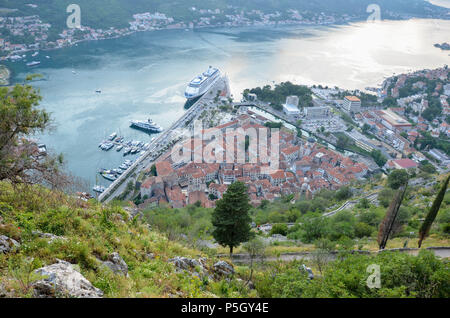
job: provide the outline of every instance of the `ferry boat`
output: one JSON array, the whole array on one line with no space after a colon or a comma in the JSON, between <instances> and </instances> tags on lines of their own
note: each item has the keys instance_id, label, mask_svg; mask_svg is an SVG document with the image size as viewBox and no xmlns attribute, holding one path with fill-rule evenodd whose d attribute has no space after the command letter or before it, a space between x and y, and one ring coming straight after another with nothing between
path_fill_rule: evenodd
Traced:
<instances>
[{"instance_id":1,"label":"ferry boat","mask_svg":"<svg viewBox=\"0 0 450 318\"><path fill-rule=\"evenodd\" d=\"M185 92L185 96L189 101L200 97L204 95L221 76L219 69L210 66L206 71L192 79L188 85Z\"/></svg>"},{"instance_id":2,"label":"ferry boat","mask_svg":"<svg viewBox=\"0 0 450 318\"><path fill-rule=\"evenodd\" d=\"M162 128L160 126L155 123L154 123L152 119L148 119L147 121L140 121L134 120L130 122L130 127L133 128L145 131L145 132L158 133L162 132Z\"/></svg>"}]
</instances>

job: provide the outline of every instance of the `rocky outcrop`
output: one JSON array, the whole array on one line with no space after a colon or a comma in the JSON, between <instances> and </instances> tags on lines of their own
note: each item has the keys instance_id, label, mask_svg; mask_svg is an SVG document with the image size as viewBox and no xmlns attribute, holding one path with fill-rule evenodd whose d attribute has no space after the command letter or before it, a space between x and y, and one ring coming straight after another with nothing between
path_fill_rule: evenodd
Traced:
<instances>
[{"instance_id":1,"label":"rocky outcrop","mask_svg":"<svg viewBox=\"0 0 450 318\"><path fill-rule=\"evenodd\" d=\"M15 240L4 235L0 235L0 253L7 253L11 252L14 248L16 248L20 247L20 244L16 241Z\"/></svg>"},{"instance_id":2,"label":"rocky outcrop","mask_svg":"<svg viewBox=\"0 0 450 318\"><path fill-rule=\"evenodd\" d=\"M32 234L37 236L41 238L48 239L48 242L51 243L55 241L56 240L67 240L65 237L59 236L49 233L43 233L39 231L32 231Z\"/></svg>"},{"instance_id":3,"label":"rocky outcrop","mask_svg":"<svg viewBox=\"0 0 450 318\"><path fill-rule=\"evenodd\" d=\"M126 263L120 256L117 252L115 252L110 255L108 260L104 262L102 262L103 266L105 266L112 270L115 274L123 274L123 275L128 277L128 266Z\"/></svg>"},{"instance_id":4,"label":"rocky outcrop","mask_svg":"<svg viewBox=\"0 0 450 318\"><path fill-rule=\"evenodd\" d=\"M206 271L206 259L202 258L201 258L197 260L184 257L181 257L177 256L177 257L170 259L169 258L169 262L174 264L177 269L181 271L184 270L190 271L190 270L198 268L202 270L202 271Z\"/></svg>"},{"instance_id":5,"label":"rocky outcrop","mask_svg":"<svg viewBox=\"0 0 450 318\"><path fill-rule=\"evenodd\" d=\"M192 274L192 275L201 279L207 278L208 279L214 279L208 272L206 262L206 258L193 259L184 257L177 257L170 259L169 258L169 262L175 265L177 272L188 272Z\"/></svg>"},{"instance_id":6,"label":"rocky outcrop","mask_svg":"<svg viewBox=\"0 0 450 318\"><path fill-rule=\"evenodd\" d=\"M132 219L138 216L138 218L142 218L143 217L143 213L136 208L125 207L124 209L127 213L130 219Z\"/></svg>"},{"instance_id":7,"label":"rocky outcrop","mask_svg":"<svg viewBox=\"0 0 450 318\"><path fill-rule=\"evenodd\" d=\"M34 291L35 297L42 298L64 297L87 298L99 298L103 296L103 292L99 289L93 286L86 278L73 268L73 265L65 261L59 260L57 263L37 269L35 273L43 277L43 279L37 281L32 284Z\"/></svg>"},{"instance_id":8,"label":"rocky outcrop","mask_svg":"<svg viewBox=\"0 0 450 318\"><path fill-rule=\"evenodd\" d=\"M228 276L234 274L234 269L233 265L221 260L221 261L216 262L213 266L215 274L217 274L221 276Z\"/></svg>"}]
</instances>

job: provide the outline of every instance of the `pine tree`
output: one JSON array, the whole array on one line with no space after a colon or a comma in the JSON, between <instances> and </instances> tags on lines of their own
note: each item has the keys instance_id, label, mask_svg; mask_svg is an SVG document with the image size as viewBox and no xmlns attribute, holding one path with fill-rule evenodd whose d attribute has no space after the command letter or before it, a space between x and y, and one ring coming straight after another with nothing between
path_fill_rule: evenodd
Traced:
<instances>
[{"instance_id":1,"label":"pine tree","mask_svg":"<svg viewBox=\"0 0 450 318\"><path fill-rule=\"evenodd\" d=\"M385 248L397 216L407 188L407 182L399 188L390 204L385 217L380 226L378 236L378 241L380 251Z\"/></svg>"},{"instance_id":2,"label":"pine tree","mask_svg":"<svg viewBox=\"0 0 450 318\"><path fill-rule=\"evenodd\" d=\"M251 207L245 184L241 182L237 182L232 184L224 194L222 199L216 202L216 207L212 215L212 223L214 227L213 236L220 245L229 247L231 256L233 252L233 248L239 246L240 243L248 241L251 237L251 219L249 215L249 211Z\"/></svg>"},{"instance_id":3,"label":"pine tree","mask_svg":"<svg viewBox=\"0 0 450 318\"><path fill-rule=\"evenodd\" d=\"M422 242L428 235L432 225L436 217L439 210L447 189L450 177L450 175L445 179L444 184L443 184L428 213L419 231L419 236L418 247L420 248L422 244Z\"/></svg>"}]
</instances>

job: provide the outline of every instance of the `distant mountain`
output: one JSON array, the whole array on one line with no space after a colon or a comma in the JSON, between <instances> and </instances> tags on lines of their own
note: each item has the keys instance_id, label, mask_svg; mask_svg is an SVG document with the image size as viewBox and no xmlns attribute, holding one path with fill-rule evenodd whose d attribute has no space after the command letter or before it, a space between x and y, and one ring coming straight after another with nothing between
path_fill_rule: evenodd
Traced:
<instances>
[{"instance_id":1,"label":"distant mountain","mask_svg":"<svg viewBox=\"0 0 450 318\"><path fill-rule=\"evenodd\" d=\"M132 15L137 13L158 11L172 17L177 21L190 21L201 16L199 9L220 9L222 15L251 10L260 10L266 13L284 12L290 8L302 12L331 14L338 15L357 15L363 17L370 15L366 11L367 7L375 1L371 0L207 0L192 0L186 1L178 0L78 0L75 2L81 7L83 25L97 28L122 27L129 27L128 22L132 20ZM17 10L6 10L0 11L0 15L9 16L39 15L44 22L51 23L58 31L64 28L68 14L65 9L75 1L71 0L42 0L34 2L29 0L1 0L0 8ZM449 17L449 9L436 6L424 0L379 0L375 3L380 6L382 17L387 18L426 17ZM37 7L29 6L34 3ZM191 10L194 6L198 10Z\"/></svg>"}]
</instances>

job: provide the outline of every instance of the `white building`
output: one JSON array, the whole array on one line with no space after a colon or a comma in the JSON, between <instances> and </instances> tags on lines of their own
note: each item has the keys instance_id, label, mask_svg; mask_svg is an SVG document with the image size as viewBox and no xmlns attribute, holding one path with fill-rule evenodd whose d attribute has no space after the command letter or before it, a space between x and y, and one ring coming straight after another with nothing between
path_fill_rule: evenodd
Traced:
<instances>
[{"instance_id":1,"label":"white building","mask_svg":"<svg viewBox=\"0 0 450 318\"><path fill-rule=\"evenodd\" d=\"M361 106L361 101L358 97L354 96L346 96L344 99L344 101L343 106L346 111L356 113L360 112Z\"/></svg>"},{"instance_id":2,"label":"white building","mask_svg":"<svg viewBox=\"0 0 450 318\"><path fill-rule=\"evenodd\" d=\"M295 116L296 116L300 115L300 111L298 107L299 103L299 99L298 96L289 96L286 98L286 102L283 106L283 109L286 115Z\"/></svg>"}]
</instances>

